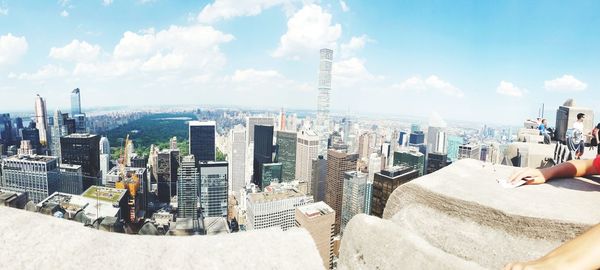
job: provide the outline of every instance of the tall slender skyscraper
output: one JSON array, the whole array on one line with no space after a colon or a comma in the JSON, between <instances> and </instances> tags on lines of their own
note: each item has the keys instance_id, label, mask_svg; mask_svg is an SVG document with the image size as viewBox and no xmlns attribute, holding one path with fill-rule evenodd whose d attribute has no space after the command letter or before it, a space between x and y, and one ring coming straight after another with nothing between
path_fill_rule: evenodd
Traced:
<instances>
[{"instance_id":1,"label":"tall slender skyscraper","mask_svg":"<svg viewBox=\"0 0 600 270\"><path fill-rule=\"evenodd\" d=\"M358 154L350 154L333 150L329 150L328 153L327 165L328 167L327 174L326 191L325 202L333 208L338 213L342 213L343 185L345 172L356 170ZM337 215L336 220L334 233L337 234L340 232L341 222L341 215Z\"/></svg>"},{"instance_id":2,"label":"tall slender skyscraper","mask_svg":"<svg viewBox=\"0 0 600 270\"><path fill-rule=\"evenodd\" d=\"M313 131L302 131L297 134L296 155L295 179L299 181L307 182L311 183L312 175L312 161L318 158L318 153L319 137ZM310 190L313 188L309 186L308 189Z\"/></svg>"},{"instance_id":3,"label":"tall slender skyscraper","mask_svg":"<svg viewBox=\"0 0 600 270\"><path fill-rule=\"evenodd\" d=\"M35 117L36 127L39 131L40 142L43 146L48 144L48 135L47 131L48 127L47 113L45 100L38 94L35 101Z\"/></svg>"},{"instance_id":4,"label":"tall slender skyscraper","mask_svg":"<svg viewBox=\"0 0 600 270\"><path fill-rule=\"evenodd\" d=\"M207 121L203 122L195 121L190 121L189 124L189 153L195 156L195 162L208 161L215 161L216 155L216 146L215 142L216 128L216 121Z\"/></svg>"},{"instance_id":5,"label":"tall slender skyscraper","mask_svg":"<svg viewBox=\"0 0 600 270\"><path fill-rule=\"evenodd\" d=\"M295 132L278 131L276 137L277 147L278 145L277 162L282 163L282 181L288 182L296 180L295 174L296 172L296 162L297 140L297 133Z\"/></svg>"},{"instance_id":6,"label":"tall slender skyscraper","mask_svg":"<svg viewBox=\"0 0 600 270\"><path fill-rule=\"evenodd\" d=\"M55 112L53 119L53 124L50 130L51 131L50 142L50 150L52 155L58 158L58 163L62 162L60 158L61 156L60 137L68 135L65 127L64 129L62 113L57 109Z\"/></svg>"},{"instance_id":7,"label":"tall slender skyscraper","mask_svg":"<svg viewBox=\"0 0 600 270\"><path fill-rule=\"evenodd\" d=\"M102 137L100 140L100 169L102 176L102 181L103 185L106 185L106 176L108 173L110 169L110 145L109 141L107 137Z\"/></svg>"},{"instance_id":8,"label":"tall slender skyscraper","mask_svg":"<svg viewBox=\"0 0 600 270\"><path fill-rule=\"evenodd\" d=\"M71 94L71 113L73 117L76 115L81 114L81 105L80 90L81 89L77 88L73 90Z\"/></svg>"},{"instance_id":9,"label":"tall slender skyscraper","mask_svg":"<svg viewBox=\"0 0 600 270\"><path fill-rule=\"evenodd\" d=\"M231 130L229 135L230 143L230 152L228 156L229 164L229 177L231 182L230 187L234 194L239 195L240 189L246 185L245 170L246 172L246 131L243 126L239 125Z\"/></svg>"},{"instance_id":10,"label":"tall slender skyscraper","mask_svg":"<svg viewBox=\"0 0 600 270\"><path fill-rule=\"evenodd\" d=\"M198 218L197 203L198 205L198 184L199 174L196 165L195 159L193 155L183 156L178 173L177 191L178 197L178 218L190 218L194 220Z\"/></svg>"},{"instance_id":11,"label":"tall slender skyscraper","mask_svg":"<svg viewBox=\"0 0 600 270\"><path fill-rule=\"evenodd\" d=\"M319 155L327 156L328 136L329 128L330 98L331 84L332 72L333 50L325 48L320 50L320 65L319 72L318 93L317 116L317 127L316 129L320 138L319 147Z\"/></svg>"},{"instance_id":12,"label":"tall slender skyscraper","mask_svg":"<svg viewBox=\"0 0 600 270\"><path fill-rule=\"evenodd\" d=\"M265 164L272 163L273 145L273 133L274 127L270 126L256 125L254 133L255 138L254 141L254 159L253 166L254 170L253 177L253 183L260 187L262 190L262 166Z\"/></svg>"}]
</instances>

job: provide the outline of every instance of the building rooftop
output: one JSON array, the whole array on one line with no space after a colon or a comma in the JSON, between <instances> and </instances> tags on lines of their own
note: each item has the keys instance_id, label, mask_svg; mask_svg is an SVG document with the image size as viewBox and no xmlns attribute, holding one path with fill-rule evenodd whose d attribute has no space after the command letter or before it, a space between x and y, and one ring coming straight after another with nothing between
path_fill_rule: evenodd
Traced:
<instances>
[{"instance_id":1,"label":"building rooftop","mask_svg":"<svg viewBox=\"0 0 600 270\"><path fill-rule=\"evenodd\" d=\"M125 173L139 174L143 174L146 170L146 168L127 167L125 167ZM116 176L120 175L120 166L115 166L106 174L109 175Z\"/></svg>"},{"instance_id":2,"label":"building rooftop","mask_svg":"<svg viewBox=\"0 0 600 270\"><path fill-rule=\"evenodd\" d=\"M16 155L14 156L8 157L7 160L12 161L27 161L34 162L47 163L57 159L53 156L35 155Z\"/></svg>"},{"instance_id":3,"label":"building rooftop","mask_svg":"<svg viewBox=\"0 0 600 270\"><path fill-rule=\"evenodd\" d=\"M189 126L216 126L216 121L190 121L189 124Z\"/></svg>"},{"instance_id":4,"label":"building rooftop","mask_svg":"<svg viewBox=\"0 0 600 270\"><path fill-rule=\"evenodd\" d=\"M118 205L127 192L127 190L123 189L118 189L106 187L96 186L92 186L86 190L81 196L90 199L102 201L111 203L111 205Z\"/></svg>"},{"instance_id":5,"label":"building rooftop","mask_svg":"<svg viewBox=\"0 0 600 270\"><path fill-rule=\"evenodd\" d=\"M307 196L303 193L302 193L295 189L285 189L279 190L268 191L257 193L248 194L248 198L251 202L256 203L261 203L286 199Z\"/></svg>"},{"instance_id":6,"label":"building rooftop","mask_svg":"<svg viewBox=\"0 0 600 270\"><path fill-rule=\"evenodd\" d=\"M69 164L63 163L59 165L60 170L61 169L74 170L78 170L82 168L82 166L81 165Z\"/></svg>"},{"instance_id":7,"label":"building rooftop","mask_svg":"<svg viewBox=\"0 0 600 270\"><path fill-rule=\"evenodd\" d=\"M298 207L298 211L299 211L305 215L310 218L313 218L326 215L333 213L334 213L334 210L328 205L324 202L320 201L322 202L318 202Z\"/></svg>"},{"instance_id":8,"label":"building rooftop","mask_svg":"<svg viewBox=\"0 0 600 270\"><path fill-rule=\"evenodd\" d=\"M85 133L74 133L63 137L66 138L91 138L99 136L95 134Z\"/></svg>"}]
</instances>

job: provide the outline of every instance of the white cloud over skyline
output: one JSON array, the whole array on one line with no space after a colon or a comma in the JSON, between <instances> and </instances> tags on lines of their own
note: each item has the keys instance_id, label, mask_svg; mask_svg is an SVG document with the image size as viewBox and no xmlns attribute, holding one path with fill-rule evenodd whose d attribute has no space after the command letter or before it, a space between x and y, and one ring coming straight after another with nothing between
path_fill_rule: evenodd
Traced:
<instances>
[{"instance_id":1,"label":"white cloud over skyline","mask_svg":"<svg viewBox=\"0 0 600 270\"><path fill-rule=\"evenodd\" d=\"M0 68L3 66L16 63L28 50L28 42L24 36L19 37L8 33L8 34L0 36Z\"/></svg>"},{"instance_id":2,"label":"white cloud over skyline","mask_svg":"<svg viewBox=\"0 0 600 270\"><path fill-rule=\"evenodd\" d=\"M501 81L499 85L496 89L496 92L500 94L508 96L519 97L523 96L523 90L513 84L513 83L505 81Z\"/></svg>"},{"instance_id":3,"label":"white cloud over skyline","mask_svg":"<svg viewBox=\"0 0 600 270\"><path fill-rule=\"evenodd\" d=\"M568 74L566 74L561 77L551 80L545 81L544 84L545 89L551 91L575 92L584 90L587 88L587 84L579 80L573 76Z\"/></svg>"},{"instance_id":4,"label":"white cloud over skyline","mask_svg":"<svg viewBox=\"0 0 600 270\"><path fill-rule=\"evenodd\" d=\"M435 75L431 75L424 79L418 76L414 76L407 79L401 83L392 85L392 89L397 89L403 91L414 91L418 92L429 91L436 91L447 96L462 98L464 96L464 92L450 83L441 79Z\"/></svg>"}]
</instances>

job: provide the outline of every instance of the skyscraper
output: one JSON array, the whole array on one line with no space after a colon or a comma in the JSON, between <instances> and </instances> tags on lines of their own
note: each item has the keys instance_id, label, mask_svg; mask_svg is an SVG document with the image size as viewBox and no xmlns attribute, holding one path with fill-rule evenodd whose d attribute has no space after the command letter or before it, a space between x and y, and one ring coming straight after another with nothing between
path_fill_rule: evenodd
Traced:
<instances>
[{"instance_id":1,"label":"skyscraper","mask_svg":"<svg viewBox=\"0 0 600 270\"><path fill-rule=\"evenodd\" d=\"M99 155L100 163L100 169L102 176L102 181L103 185L106 185L106 176L108 173L110 169L110 145L109 141L107 137L102 137L100 140L100 146L99 144L100 150L100 157Z\"/></svg>"},{"instance_id":2,"label":"skyscraper","mask_svg":"<svg viewBox=\"0 0 600 270\"><path fill-rule=\"evenodd\" d=\"M253 171L253 183L260 187L261 189L265 187L262 186L262 164L272 163L273 159L273 126L254 125L254 130L254 152Z\"/></svg>"},{"instance_id":3,"label":"skyscraper","mask_svg":"<svg viewBox=\"0 0 600 270\"><path fill-rule=\"evenodd\" d=\"M12 145L16 142L15 141L12 134L13 134L12 124L10 116L10 114L0 114L0 143L2 143L7 146Z\"/></svg>"},{"instance_id":4,"label":"skyscraper","mask_svg":"<svg viewBox=\"0 0 600 270\"><path fill-rule=\"evenodd\" d=\"M449 136L447 140L448 144L447 149L448 158L452 161L454 161L458 160L459 154L459 146L463 145L465 140L461 137L455 136Z\"/></svg>"},{"instance_id":5,"label":"skyscraper","mask_svg":"<svg viewBox=\"0 0 600 270\"><path fill-rule=\"evenodd\" d=\"M273 117L248 117L246 126L247 132L247 137L246 135L247 142L248 146L249 145L254 142L254 131L255 131L254 127L257 125L269 126L273 126L275 122Z\"/></svg>"},{"instance_id":6,"label":"skyscraper","mask_svg":"<svg viewBox=\"0 0 600 270\"><path fill-rule=\"evenodd\" d=\"M468 158L478 160L480 160L480 147L479 145L471 144L465 144L458 147L458 159L463 159Z\"/></svg>"},{"instance_id":7,"label":"skyscraper","mask_svg":"<svg viewBox=\"0 0 600 270\"><path fill-rule=\"evenodd\" d=\"M81 107L80 89L78 88L77 88L73 90L71 94L71 115L73 116L77 115L82 114Z\"/></svg>"},{"instance_id":8,"label":"skyscraper","mask_svg":"<svg viewBox=\"0 0 600 270\"><path fill-rule=\"evenodd\" d=\"M198 218L197 206L198 202L198 186L199 174L196 165L195 159L193 155L183 156L179 169L178 174L177 190L178 198L178 218L190 218L194 220Z\"/></svg>"},{"instance_id":9,"label":"skyscraper","mask_svg":"<svg viewBox=\"0 0 600 270\"><path fill-rule=\"evenodd\" d=\"M45 146L48 145L48 130L47 132L48 126L47 113L45 100L38 94L35 101L35 119L36 127L39 131L39 140L41 144Z\"/></svg>"},{"instance_id":10,"label":"skyscraper","mask_svg":"<svg viewBox=\"0 0 600 270\"><path fill-rule=\"evenodd\" d=\"M215 161L216 153L215 135L216 135L216 121L207 121L203 122L197 121L189 121L189 153L195 156L195 162L208 161Z\"/></svg>"},{"instance_id":11,"label":"skyscraper","mask_svg":"<svg viewBox=\"0 0 600 270\"><path fill-rule=\"evenodd\" d=\"M311 180L309 182L309 189L310 195L313 195L315 201L324 201L326 192L327 170L327 160L323 156L319 156L317 159L313 159L312 162Z\"/></svg>"},{"instance_id":12,"label":"skyscraper","mask_svg":"<svg viewBox=\"0 0 600 270\"><path fill-rule=\"evenodd\" d=\"M35 203L39 203L58 189L59 175L58 163L56 157L33 155L20 155L2 159L2 187L7 190L17 192L28 192L28 198Z\"/></svg>"},{"instance_id":13,"label":"skyscraper","mask_svg":"<svg viewBox=\"0 0 600 270\"><path fill-rule=\"evenodd\" d=\"M310 131L302 131L298 133L296 149L296 172L295 174L296 180L311 183L312 169L312 161L318 157L319 138L315 132L308 130ZM311 190L312 186L307 188Z\"/></svg>"},{"instance_id":14,"label":"skyscraper","mask_svg":"<svg viewBox=\"0 0 600 270\"><path fill-rule=\"evenodd\" d=\"M442 153L433 152L428 154L427 161L427 168L426 173L429 174L441 169L447 166L448 165L447 160L447 155Z\"/></svg>"},{"instance_id":15,"label":"skyscraper","mask_svg":"<svg viewBox=\"0 0 600 270\"><path fill-rule=\"evenodd\" d=\"M358 154L350 154L333 150L328 150L328 156L327 163L328 167L327 176L326 191L325 202L333 208L338 213L342 213L343 185L345 172L356 170ZM336 216L336 224L334 233L337 234L340 232L341 220L341 215Z\"/></svg>"},{"instance_id":16,"label":"skyscraper","mask_svg":"<svg viewBox=\"0 0 600 270\"><path fill-rule=\"evenodd\" d=\"M335 225L335 218L336 214L334 210L325 203L322 201L298 207L295 213L296 226L307 230L313 239L322 258L325 269L333 269L333 239L334 235L333 232Z\"/></svg>"},{"instance_id":17,"label":"skyscraper","mask_svg":"<svg viewBox=\"0 0 600 270\"><path fill-rule=\"evenodd\" d=\"M330 97L332 72L333 50L325 48L320 50L320 64L319 73L318 92L317 115L317 131L320 139L319 142L319 155L327 156L327 142L329 135L329 129L330 121L329 117L330 109Z\"/></svg>"},{"instance_id":18,"label":"skyscraper","mask_svg":"<svg viewBox=\"0 0 600 270\"><path fill-rule=\"evenodd\" d=\"M342 233L347 224L355 215L363 213L364 214L370 214L371 210L372 184L368 180L368 175L357 171L351 171L344 174L343 193L341 220L341 227Z\"/></svg>"},{"instance_id":19,"label":"skyscraper","mask_svg":"<svg viewBox=\"0 0 600 270\"><path fill-rule=\"evenodd\" d=\"M100 169L100 139L99 135L74 133L60 138L62 162L67 164L80 165L82 166L83 181L83 190L86 190L93 185L99 185Z\"/></svg>"},{"instance_id":20,"label":"skyscraper","mask_svg":"<svg viewBox=\"0 0 600 270\"><path fill-rule=\"evenodd\" d=\"M272 189L274 190L248 194L247 203L247 230L254 230L274 227L278 227L284 230L295 227L295 211L297 207L308 204L313 202L312 198L302 193L295 189Z\"/></svg>"},{"instance_id":21,"label":"skyscraper","mask_svg":"<svg viewBox=\"0 0 600 270\"><path fill-rule=\"evenodd\" d=\"M60 157L61 157L60 138L63 136L67 135L67 131L63 124L63 119L62 114L58 108L55 112L53 119L53 124L50 130L51 134L50 139L51 139L50 146L50 150L52 155L57 157L59 163L61 162Z\"/></svg>"},{"instance_id":22,"label":"skyscraper","mask_svg":"<svg viewBox=\"0 0 600 270\"><path fill-rule=\"evenodd\" d=\"M395 166L375 174L372 191L371 214L380 218L383 216L383 212L390 196L397 187L420 176L419 172L408 166Z\"/></svg>"},{"instance_id":23,"label":"skyscraper","mask_svg":"<svg viewBox=\"0 0 600 270\"><path fill-rule=\"evenodd\" d=\"M227 217L228 211L228 162L219 162L211 161L209 162L199 162L200 169L199 194L203 217Z\"/></svg>"},{"instance_id":24,"label":"skyscraper","mask_svg":"<svg viewBox=\"0 0 600 270\"><path fill-rule=\"evenodd\" d=\"M238 196L240 191L246 184L245 172L246 170L245 164L246 154L246 131L243 126L239 125L231 129L229 134L230 146L230 151L228 155L229 167L230 189Z\"/></svg>"},{"instance_id":25,"label":"skyscraper","mask_svg":"<svg viewBox=\"0 0 600 270\"><path fill-rule=\"evenodd\" d=\"M57 191L59 192L71 194L76 195L80 195L83 191L83 183L82 178L83 180L82 170L80 165L60 164L59 167L60 175L59 179L59 183Z\"/></svg>"},{"instance_id":26,"label":"skyscraper","mask_svg":"<svg viewBox=\"0 0 600 270\"><path fill-rule=\"evenodd\" d=\"M297 140L297 132L278 131L276 138L276 143L278 147L277 162L282 163L282 181L288 182L296 179L295 175L296 171L296 162Z\"/></svg>"},{"instance_id":27,"label":"skyscraper","mask_svg":"<svg viewBox=\"0 0 600 270\"><path fill-rule=\"evenodd\" d=\"M445 127L429 126L427 136L427 149L432 152L436 152L445 153L446 151L445 147L446 143L445 131Z\"/></svg>"},{"instance_id":28,"label":"skyscraper","mask_svg":"<svg viewBox=\"0 0 600 270\"><path fill-rule=\"evenodd\" d=\"M393 165L396 166L400 165L410 167L419 172L419 176L424 175L425 159L425 155L418 151L414 148L410 148L408 149L402 150L394 153L394 160Z\"/></svg>"}]
</instances>

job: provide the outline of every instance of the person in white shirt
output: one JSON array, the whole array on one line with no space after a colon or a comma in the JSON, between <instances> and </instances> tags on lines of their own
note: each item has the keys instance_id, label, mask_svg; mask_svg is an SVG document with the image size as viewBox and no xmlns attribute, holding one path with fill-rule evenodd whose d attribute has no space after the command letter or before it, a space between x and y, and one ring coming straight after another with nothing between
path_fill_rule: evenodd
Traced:
<instances>
[{"instance_id":1,"label":"person in white shirt","mask_svg":"<svg viewBox=\"0 0 600 270\"><path fill-rule=\"evenodd\" d=\"M585 117L585 113L578 113L577 116L577 120L573 125L573 126L574 131L575 129L574 136L578 142L575 144L576 150L576 154L575 152L576 159L580 159L584 152L585 147L584 142L583 130L584 128L583 121Z\"/></svg>"}]
</instances>

